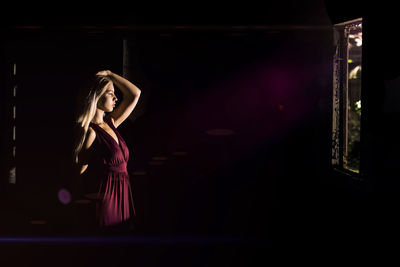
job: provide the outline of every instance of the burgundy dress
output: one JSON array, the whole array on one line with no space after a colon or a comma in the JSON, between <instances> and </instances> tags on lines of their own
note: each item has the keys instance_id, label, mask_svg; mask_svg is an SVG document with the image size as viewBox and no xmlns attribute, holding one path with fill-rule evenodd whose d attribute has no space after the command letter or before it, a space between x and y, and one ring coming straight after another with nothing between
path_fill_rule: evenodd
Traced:
<instances>
[{"instance_id":1,"label":"burgundy dress","mask_svg":"<svg viewBox=\"0 0 400 267\"><path fill-rule=\"evenodd\" d=\"M114 126L109 116L105 116L104 120L115 133L119 141L119 145L113 137L102 128L96 124L92 123L89 124L96 131L96 138L94 142L94 152L88 167L87 186L88 197L96 200L95 225L101 229L107 226L113 226L124 222L136 215L133 200L129 174L127 170L127 163L129 159L129 151L125 142L122 137Z\"/></svg>"}]
</instances>

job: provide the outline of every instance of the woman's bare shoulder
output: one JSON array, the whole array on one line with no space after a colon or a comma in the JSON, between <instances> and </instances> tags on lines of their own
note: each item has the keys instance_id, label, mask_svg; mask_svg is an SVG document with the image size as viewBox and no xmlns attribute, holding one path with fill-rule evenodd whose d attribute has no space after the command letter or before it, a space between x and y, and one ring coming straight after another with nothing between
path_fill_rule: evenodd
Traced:
<instances>
[{"instance_id":1,"label":"woman's bare shoulder","mask_svg":"<svg viewBox=\"0 0 400 267\"><path fill-rule=\"evenodd\" d=\"M87 134L85 141L85 145L84 146L86 149L90 147L93 143L96 137L96 133L94 129L93 128L89 126Z\"/></svg>"},{"instance_id":2,"label":"woman's bare shoulder","mask_svg":"<svg viewBox=\"0 0 400 267\"><path fill-rule=\"evenodd\" d=\"M90 127L89 127L81 150L79 154L79 160L80 164L84 164L83 165L88 164L91 157L92 152L95 146L96 145L93 145L96 138L96 132ZM87 166L87 165L83 168L80 173L82 174L83 173Z\"/></svg>"},{"instance_id":3,"label":"woman's bare shoulder","mask_svg":"<svg viewBox=\"0 0 400 267\"><path fill-rule=\"evenodd\" d=\"M87 134L87 137L92 136L96 136L96 131L90 126L89 126Z\"/></svg>"}]
</instances>

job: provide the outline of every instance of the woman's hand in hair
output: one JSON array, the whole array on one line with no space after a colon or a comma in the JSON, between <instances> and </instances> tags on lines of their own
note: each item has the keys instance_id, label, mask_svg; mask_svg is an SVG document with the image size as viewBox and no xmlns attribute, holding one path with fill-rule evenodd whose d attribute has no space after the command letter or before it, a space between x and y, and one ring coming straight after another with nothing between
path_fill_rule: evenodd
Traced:
<instances>
[{"instance_id":1,"label":"woman's hand in hair","mask_svg":"<svg viewBox=\"0 0 400 267\"><path fill-rule=\"evenodd\" d=\"M98 72L97 71L96 76L109 76L112 72L109 70L103 70Z\"/></svg>"}]
</instances>

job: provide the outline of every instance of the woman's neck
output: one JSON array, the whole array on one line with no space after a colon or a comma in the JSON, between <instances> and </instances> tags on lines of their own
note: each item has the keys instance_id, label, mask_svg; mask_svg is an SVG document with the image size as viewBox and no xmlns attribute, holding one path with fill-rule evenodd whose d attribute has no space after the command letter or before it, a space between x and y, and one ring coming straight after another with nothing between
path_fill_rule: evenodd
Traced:
<instances>
[{"instance_id":1,"label":"woman's neck","mask_svg":"<svg viewBox=\"0 0 400 267\"><path fill-rule=\"evenodd\" d=\"M102 124L104 123L104 119L105 113L103 110L97 109L94 117L93 118L91 122L95 124Z\"/></svg>"}]
</instances>

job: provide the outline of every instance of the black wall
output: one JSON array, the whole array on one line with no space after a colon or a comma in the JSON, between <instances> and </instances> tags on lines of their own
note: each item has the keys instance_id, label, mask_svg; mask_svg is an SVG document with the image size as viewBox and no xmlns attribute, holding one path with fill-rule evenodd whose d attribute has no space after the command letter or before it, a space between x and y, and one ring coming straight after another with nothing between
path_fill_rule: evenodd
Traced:
<instances>
[{"instance_id":1,"label":"black wall","mask_svg":"<svg viewBox=\"0 0 400 267\"><path fill-rule=\"evenodd\" d=\"M10 63L17 62L18 101L17 105L18 145L17 155L18 161L17 186L4 186L7 198L14 206L5 205L22 219L13 231L34 232L34 227L26 226L27 218L47 218L50 226L39 231L55 233L69 229L66 222L75 211L59 203L56 196L60 188L71 188L70 149L72 142L72 126L77 91L84 83L87 76L103 68L122 74L122 39L127 38L130 50L130 78L143 92L134 120L127 120L120 130L133 152L129 167L130 171L145 170L149 175L134 177L134 187L139 214L138 225L142 233L242 234L269 237L282 246L285 238L305 237L314 240L343 237L353 233L362 239L376 213L387 216L387 211L396 207L398 182L396 165L398 141L396 137L397 111L385 110L385 80L398 76L398 67L394 59L398 58L395 43L389 43L390 49L383 48L382 33L393 34L396 23L389 27L368 8L358 11L357 7L348 8L343 16L340 7L315 1L308 4L277 4L262 12L255 6L243 9L247 18L239 16L239 8L229 15L211 11L209 18L199 15L188 16L189 12L167 16L165 12L148 9L130 21L126 10L122 17L113 14L114 24L105 20L101 12L96 16L79 15L70 21L68 13L57 17L21 19L20 25L45 25L44 28L19 28L11 23L4 29L3 56L5 63L2 67L4 83L9 84ZM363 182L333 171L330 166L332 82L332 24L341 18L352 19L363 15L363 93ZM216 137L206 135L205 131L216 128L225 128L235 130L234 136ZM171 160L159 169L148 164L152 156L169 155ZM262 29L215 29L217 25L270 25ZM170 156L177 150L189 151L187 158L181 159ZM189 23L186 29L166 29L163 25ZM79 25L94 24L99 28L87 29ZM119 24L128 25L125 29L108 27ZM205 30L189 26L209 25ZM309 25L298 29L292 25ZM359 226L354 229L348 221Z\"/></svg>"}]
</instances>

